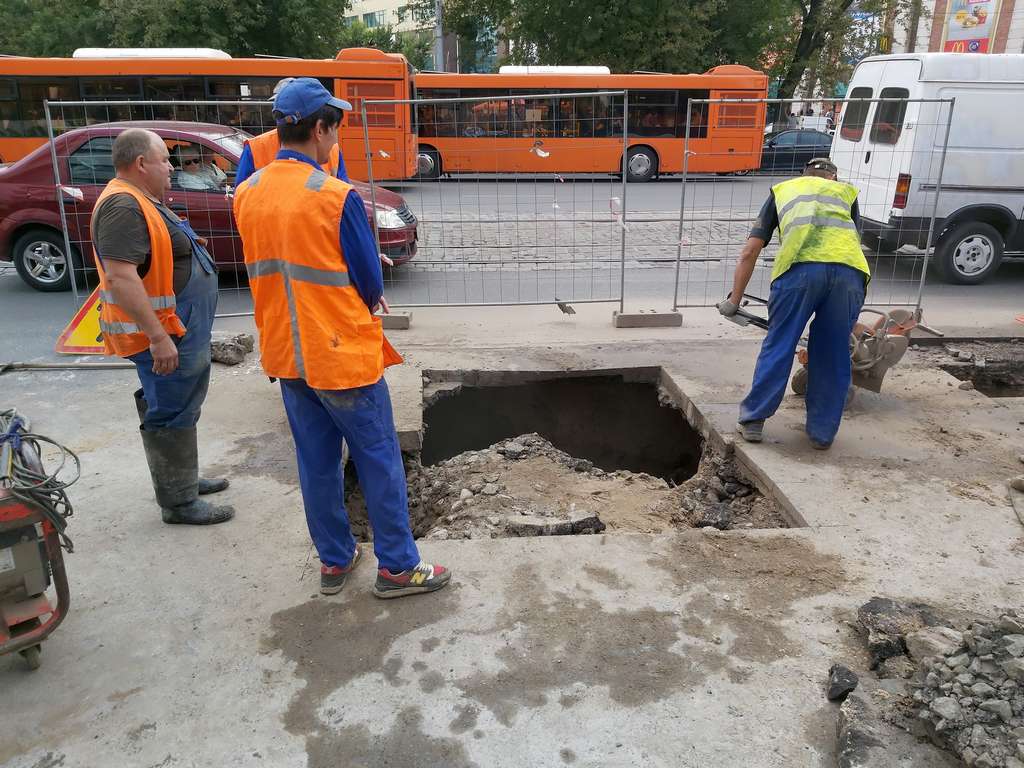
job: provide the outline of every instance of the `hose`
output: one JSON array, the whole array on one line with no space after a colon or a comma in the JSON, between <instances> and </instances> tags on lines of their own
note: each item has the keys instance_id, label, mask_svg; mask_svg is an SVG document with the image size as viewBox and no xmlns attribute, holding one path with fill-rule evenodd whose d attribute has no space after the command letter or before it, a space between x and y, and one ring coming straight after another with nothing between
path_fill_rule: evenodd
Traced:
<instances>
[{"instance_id":1,"label":"hose","mask_svg":"<svg viewBox=\"0 0 1024 768\"><path fill-rule=\"evenodd\" d=\"M66 534L67 520L73 513L73 508L65 490L78 480L81 475L81 465L78 456L68 448L45 436L30 432L28 421L19 415L15 409L0 410L0 488L9 490L14 497L40 510L57 531L62 547L69 553L73 552L73 542ZM60 451L60 464L54 472L48 474L41 463L41 448L44 444L51 446ZM70 458L74 465L74 477L68 481L59 480L59 476L68 464Z\"/></svg>"}]
</instances>

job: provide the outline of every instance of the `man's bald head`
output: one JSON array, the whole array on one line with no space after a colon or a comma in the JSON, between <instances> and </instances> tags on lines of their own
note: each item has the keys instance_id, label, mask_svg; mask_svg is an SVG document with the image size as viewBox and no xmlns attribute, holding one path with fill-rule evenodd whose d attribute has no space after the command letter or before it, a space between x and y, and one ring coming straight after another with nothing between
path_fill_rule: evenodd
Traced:
<instances>
[{"instance_id":1,"label":"man's bald head","mask_svg":"<svg viewBox=\"0 0 1024 768\"><path fill-rule=\"evenodd\" d=\"M139 157L147 158L157 150L158 146L164 146L163 141L158 135L151 131L139 128L131 128L123 132L115 139L112 149L112 159L115 169L119 171L125 170L134 165Z\"/></svg>"},{"instance_id":2,"label":"man's bald head","mask_svg":"<svg viewBox=\"0 0 1024 768\"><path fill-rule=\"evenodd\" d=\"M112 146L112 161L119 179L129 182L149 194L153 198L162 199L170 187L172 173L174 169L169 160L168 149L162 138L154 132L138 128L131 128L118 135Z\"/></svg>"}]
</instances>

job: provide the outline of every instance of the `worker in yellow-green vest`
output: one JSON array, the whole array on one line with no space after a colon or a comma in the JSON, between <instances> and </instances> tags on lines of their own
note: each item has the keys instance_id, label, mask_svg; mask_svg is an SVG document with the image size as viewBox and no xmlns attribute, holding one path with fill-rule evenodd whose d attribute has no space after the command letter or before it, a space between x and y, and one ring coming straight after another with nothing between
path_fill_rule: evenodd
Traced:
<instances>
[{"instance_id":1,"label":"worker in yellow-green vest","mask_svg":"<svg viewBox=\"0 0 1024 768\"><path fill-rule=\"evenodd\" d=\"M806 431L814 449L829 449L838 431L851 379L850 336L862 307L870 271L860 245L857 189L837 180L837 168L827 157L809 161L802 176L775 185L761 210L738 261L731 296L717 306L721 314L728 317L736 314L758 257L777 227L782 245L775 258L768 307L769 328L755 367L751 390L741 404L737 429L747 442L762 441L764 421L775 413L783 398L799 340L812 316L808 344L808 379L806 395Z\"/></svg>"}]
</instances>

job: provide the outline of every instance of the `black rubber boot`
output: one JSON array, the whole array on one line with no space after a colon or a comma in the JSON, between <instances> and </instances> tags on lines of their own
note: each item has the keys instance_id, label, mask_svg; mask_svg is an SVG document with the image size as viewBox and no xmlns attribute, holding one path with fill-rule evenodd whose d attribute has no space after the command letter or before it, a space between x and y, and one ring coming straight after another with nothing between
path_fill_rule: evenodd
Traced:
<instances>
[{"instance_id":1,"label":"black rubber boot","mask_svg":"<svg viewBox=\"0 0 1024 768\"><path fill-rule=\"evenodd\" d=\"M230 483L227 478L206 478L198 477L198 495L205 495L217 493L229 488ZM148 407L143 390L140 388L134 392L134 397L139 419L141 429Z\"/></svg>"},{"instance_id":2,"label":"black rubber boot","mask_svg":"<svg viewBox=\"0 0 1024 768\"><path fill-rule=\"evenodd\" d=\"M182 524L203 525L225 522L234 516L234 509L230 506L215 506L199 499L197 433L195 427L187 429L140 430L157 501L161 508L163 522L170 524Z\"/></svg>"}]
</instances>

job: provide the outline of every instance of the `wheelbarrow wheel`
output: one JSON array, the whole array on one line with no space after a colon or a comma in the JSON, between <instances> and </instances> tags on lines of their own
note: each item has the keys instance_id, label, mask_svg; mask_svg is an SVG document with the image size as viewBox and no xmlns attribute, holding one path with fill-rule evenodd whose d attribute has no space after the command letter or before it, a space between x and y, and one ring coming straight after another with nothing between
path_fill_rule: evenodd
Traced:
<instances>
[{"instance_id":1,"label":"wheelbarrow wheel","mask_svg":"<svg viewBox=\"0 0 1024 768\"><path fill-rule=\"evenodd\" d=\"M799 396L804 396L807 390L808 370L806 367L801 367L793 376L791 382L791 388L794 393Z\"/></svg>"},{"instance_id":2,"label":"wheelbarrow wheel","mask_svg":"<svg viewBox=\"0 0 1024 768\"><path fill-rule=\"evenodd\" d=\"M41 652L41 646L37 645L21 650L20 653L25 660L30 670L36 670L40 668L41 664L41 660L40 656Z\"/></svg>"}]
</instances>

